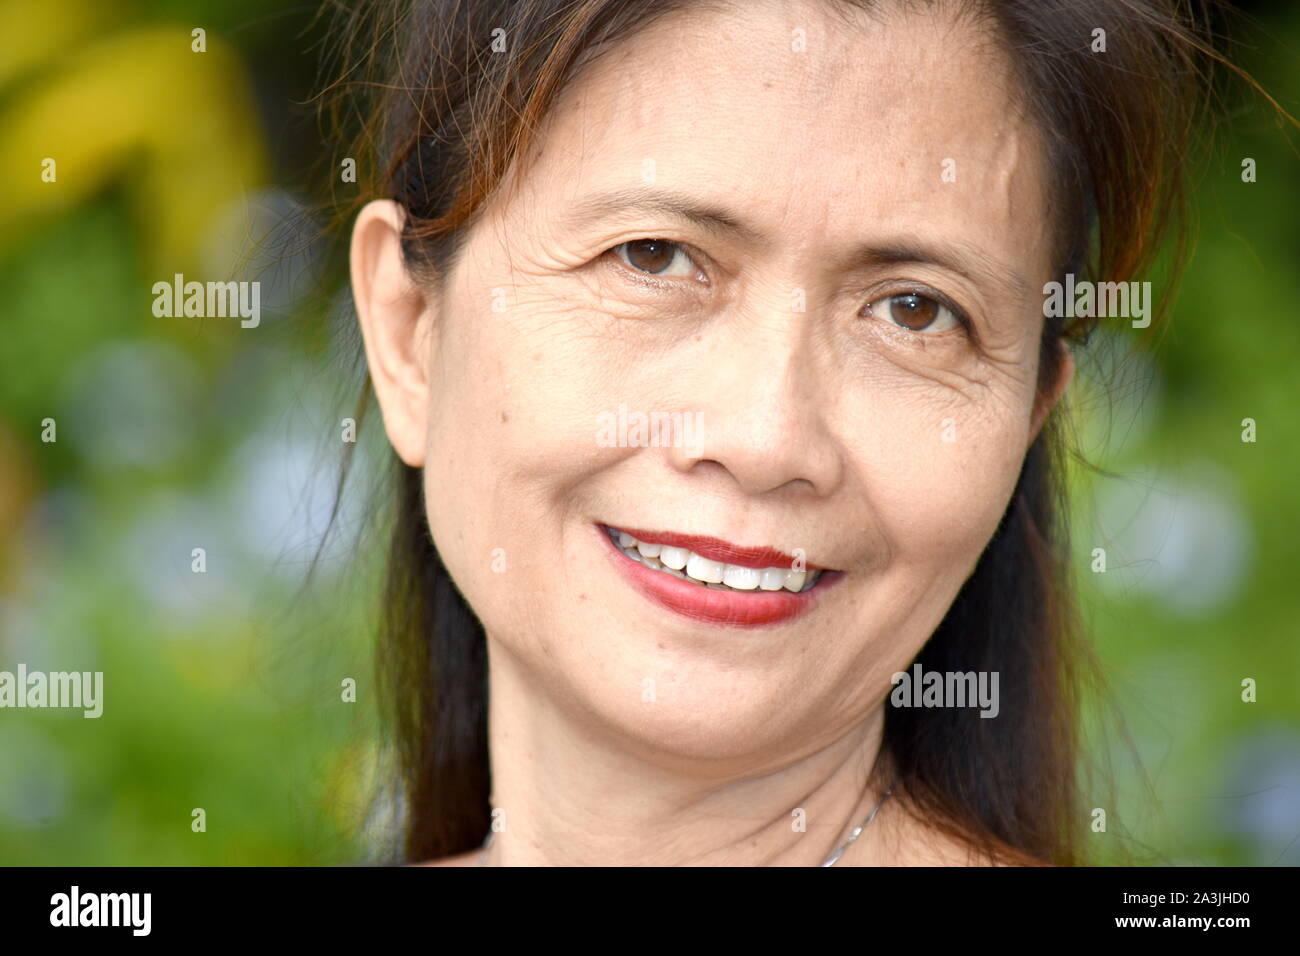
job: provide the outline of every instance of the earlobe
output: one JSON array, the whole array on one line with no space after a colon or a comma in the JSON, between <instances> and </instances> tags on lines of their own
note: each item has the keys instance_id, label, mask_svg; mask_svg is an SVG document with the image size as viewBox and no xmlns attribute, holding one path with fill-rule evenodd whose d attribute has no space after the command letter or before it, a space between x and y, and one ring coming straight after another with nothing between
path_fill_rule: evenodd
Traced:
<instances>
[{"instance_id":1,"label":"earlobe","mask_svg":"<svg viewBox=\"0 0 1300 956\"><path fill-rule=\"evenodd\" d=\"M401 248L401 233L405 212L397 202L379 199L366 205L359 213L353 229L350 250L351 285L371 379L379 403L388 439L403 462L416 468L424 465L429 401L427 368L430 360L427 318L430 304L424 291L415 283L407 270Z\"/></svg>"},{"instance_id":2,"label":"earlobe","mask_svg":"<svg viewBox=\"0 0 1300 956\"><path fill-rule=\"evenodd\" d=\"M1072 353L1066 340L1062 339L1058 342L1061 353L1056 382L1052 383L1050 391L1042 395L1035 407L1029 437L1030 445L1036 440L1047 417L1060 400L1071 382L1075 371L1075 365Z\"/></svg>"}]
</instances>

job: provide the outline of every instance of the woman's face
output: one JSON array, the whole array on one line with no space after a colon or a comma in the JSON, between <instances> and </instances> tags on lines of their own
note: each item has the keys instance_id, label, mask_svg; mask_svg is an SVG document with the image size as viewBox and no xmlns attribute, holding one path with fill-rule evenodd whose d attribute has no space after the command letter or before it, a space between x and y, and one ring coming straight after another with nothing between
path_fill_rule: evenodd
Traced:
<instances>
[{"instance_id":1,"label":"woman's face","mask_svg":"<svg viewBox=\"0 0 1300 956\"><path fill-rule=\"evenodd\" d=\"M527 686L529 702L614 733L649 753L766 767L824 744L870 714L936 628L994 532L1047 405L1035 406L1042 284L1050 278L1050 213L1040 141L1015 108L1006 62L980 27L935 13L842 16L824 2L789 5L747 3L740 14L695 9L663 19L589 65L551 113L527 168L472 231L441 295L402 299L395 241L381 228L359 226L353 278L388 434L404 461L425 467L429 523L439 554L490 634L494 667L505 658ZM738 584L725 592L635 561L615 546L607 529L635 529L650 544L696 545L685 571ZM831 571L796 597L791 557ZM673 431L636 431L637 414L678 413ZM730 573L708 560L734 558Z\"/></svg>"}]
</instances>

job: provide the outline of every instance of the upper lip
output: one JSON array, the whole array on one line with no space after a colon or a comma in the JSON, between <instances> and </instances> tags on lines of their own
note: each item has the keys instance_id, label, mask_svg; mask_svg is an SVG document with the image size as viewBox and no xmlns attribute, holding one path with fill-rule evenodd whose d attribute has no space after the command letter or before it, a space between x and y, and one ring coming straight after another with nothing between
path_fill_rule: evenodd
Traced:
<instances>
[{"instance_id":1,"label":"upper lip","mask_svg":"<svg viewBox=\"0 0 1300 956\"><path fill-rule=\"evenodd\" d=\"M707 559L743 567L758 569L773 567L793 567L797 557L771 547L745 547L720 539L708 536L683 534L672 532L637 529L620 525L607 525L616 530L625 532L640 541L687 549ZM807 571L831 570L804 559L802 565Z\"/></svg>"}]
</instances>

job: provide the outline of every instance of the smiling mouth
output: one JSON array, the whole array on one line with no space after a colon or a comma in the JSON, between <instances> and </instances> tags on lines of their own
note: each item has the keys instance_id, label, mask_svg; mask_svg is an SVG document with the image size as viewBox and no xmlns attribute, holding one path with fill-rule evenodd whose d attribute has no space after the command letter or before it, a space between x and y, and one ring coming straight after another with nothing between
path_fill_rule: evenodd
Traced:
<instances>
[{"instance_id":1,"label":"smiling mouth","mask_svg":"<svg viewBox=\"0 0 1300 956\"><path fill-rule=\"evenodd\" d=\"M824 569L809 567L805 570L793 570L793 558L784 566L777 565L759 566L752 555L777 557L779 553L765 549L760 552L751 552L742 557L742 552L724 545L721 550L738 560L745 560L747 564L738 564L708 557L689 548L653 540L653 533L640 537L624 530L602 525L603 530L618 550L626 557L647 567L703 588L740 594L758 594L776 592L802 593L815 588L822 576ZM662 535L685 543L689 540L680 536ZM717 547L712 547L713 553L723 556Z\"/></svg>"}]
</instances>

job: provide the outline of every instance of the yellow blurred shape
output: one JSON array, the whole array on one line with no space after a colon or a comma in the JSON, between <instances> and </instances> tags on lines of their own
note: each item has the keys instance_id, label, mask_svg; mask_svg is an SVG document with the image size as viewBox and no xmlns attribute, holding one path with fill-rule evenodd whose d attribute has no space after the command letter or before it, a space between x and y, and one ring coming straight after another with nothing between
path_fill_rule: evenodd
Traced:
<instances>
[{"instance_id":1,"label":"yellow blurred shape","mask_svg":"<svg viewBox=\"0 0 1300 956\"><path fill-rule=\"evenodd\" d=\"M103 0L1 0L0 5L0 90L16 77L56 57L74 50L83 38L102 30L113 15L119 12L121 5Z\"/></svg>"},{"instance_id":2,"label":"yellow blurred shape","mask_svg":"<svg viewBox=\"0 0 1300 956\"><path fill-rule=\"evenodd\" d=\"M41 75L0 117L5 146L0 154L0 181L6 194L0 206L0 246L22 239L23 227L84 202L111 181L120 180L129 188L139 212L139 227L151 275L166 276L176 272L202 273L208 232L228 208L264 182L265 159L255 106L241 62L213 33L207 36L207 52L194 53L187 28L171 26L134 29L64 53L56 71ZM56 160L56 182L42 181L42 161L47 157Z\"/></svg>"}]
</instances>

